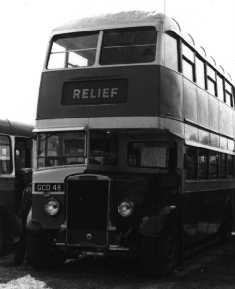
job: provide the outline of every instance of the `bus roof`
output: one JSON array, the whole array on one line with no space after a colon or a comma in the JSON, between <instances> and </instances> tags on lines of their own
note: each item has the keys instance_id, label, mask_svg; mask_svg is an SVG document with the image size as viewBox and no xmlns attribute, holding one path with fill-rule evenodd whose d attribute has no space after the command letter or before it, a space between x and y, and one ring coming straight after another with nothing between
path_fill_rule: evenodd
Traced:
<instances>
[{"instance_id":1,"label":"bus roof","mask_svg":"<svg viewBox=\"0 0 235 289\"><path fill-rule=\"evenodd\" d=\"M15 136L29 137L33 136L32 135L33 126L16 122L10 121L6 119L7 120L1 120L0 118L0 134L7 134Z\"/></svg>"},{"instance_id":2,"label":"bus roof","mask_svg":"<svg viewBox=\"0 0 235 289\"><path fill-rule=\"evenodd\" d=\"M148 26L155 26L157 31L171 31L175 33L181 37L186 43L196 50L199 55L210 63L211 66L215 68L230 81L232 81L231 75L225 72L224 68L216 63L214 58L208 56L205 50L202 46L196 44L192 36L189 34L183 32L179 24L176 20L161 13L158 13L154 11L150 12L144 11L127 11L113 14L109 14L91 17L84 18L72 21L62 26L55 28L52 33L52 37L55 35L83 31L90 31L108 29L127 27Z\"/></svg>"},{"instance_id":3,"label":"bus roof","mask_svg":"<svg viewBox=\"0 0 235 289\"><path fill-rule=\"evenodd\" d=\"M54 29L52 34L58 34L79 31L90 30L113 29L111 28L138 26L149 25L157 27L157 30L178 30L179 32L179 27L175 21L171 18L163 14L154 12L138 11L128 11L126 12L121 12L113 14L109 14L91 17L79 19Z\"/></svg>"}]
</instances>

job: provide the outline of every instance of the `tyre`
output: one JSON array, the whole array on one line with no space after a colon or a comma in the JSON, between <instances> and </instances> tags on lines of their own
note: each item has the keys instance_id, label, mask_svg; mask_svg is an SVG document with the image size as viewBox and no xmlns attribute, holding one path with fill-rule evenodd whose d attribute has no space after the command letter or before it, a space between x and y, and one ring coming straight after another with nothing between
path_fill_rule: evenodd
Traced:
<instances>
[{"instance_id":1,"label":"tyre","mask_svg":"<svg viewBox=\"0 0 235 289\"><path fill-rule=\"evenodd\" d=\"M13 261L14 265L18 266L22 264L24 262L26 251L26 227L27 217L31 218L31 200L29 197L29 193L31 193L31 185L24 189L23 194L24 196L22 197L19 215L20 220L21 218L22 229L19 240L14 247L13 256Z\"/></svg>"},{"instance_id":2,"label":"tyre","mask_svg":"<svg viewBox=\"0 0 235 289\"><path fill-rule=\"evenodd\" d=\"M18 217L14 214L10 213L6 211L5 210L4 215L0 215L0 256L4 256L10 254L14 249L16 242L20 239L21 233L21 224L19 221Z\"/></svg>"},{"instance_id":3,"label":"tyre","mask_svg":"<svg viewBox=\"0 0 235 289\"><path fill-rule=\"evenodd\" d=\"M0 256L2 256L6 254L6 239L5 228L5 224L3 216L0 216Z\"/></svg>"},{"instance_id":4,"label":"tyre","mask_svg":"<svg viewBox=\"0 0 235 289\"><path fill-rule=\"evenodd\" d=\"M25 249L26 243L25 245L25 240L24 236L22 236L18 243L15 246L13 254L13 261L14 265L18 266L22 264L24 261L25 256L25 252L26 248Z\"/></svg>"},{"instance_id":5,"label":"tyre","mask_svg":"<svg viewBox=\"0 0 235 289\"><path fill-rule=\"evenodd\" d=\"M223 242L227 241L231 236L231 234L233 227L233 219L232 208L230 207L228 207L225 212L224 217L220 226L219 231L219 239Z\"/></svg>"},{"instance_id":6,"label":"tyre","mask_svg":"<svg viewBox=\"0 0 235 289\"><path fill-rule=\"evenodd\" d=\"M50 268L55 266L62 265L64 261L64 257L63 254L51 246L48 242L47 237L42 234L35 234L28 232L26 235L26 258L29 264L36 269L43 269Z\"/></svg>"},{"instance_id":7,"label":"tyre","mask_svg":"<svg viewBox=\"0 0 235 289\"><path fill-rule=\"evenodd\" d=\"M143 236L141 242L141 250L140 248L141 254L140 259L142 267L145 273L145 274L160 277L172 273L176 266L178 261L179 242L176 234L175 229L165 229L160 235L159 237L149 237Z\"/></svg>"}]
</instances>

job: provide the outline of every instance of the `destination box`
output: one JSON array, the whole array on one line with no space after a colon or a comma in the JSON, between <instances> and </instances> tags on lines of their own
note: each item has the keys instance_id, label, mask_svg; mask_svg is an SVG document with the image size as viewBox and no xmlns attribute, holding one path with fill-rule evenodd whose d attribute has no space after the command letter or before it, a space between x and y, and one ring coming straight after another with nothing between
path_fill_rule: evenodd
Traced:
<instances>
[{"instance_id":1,"label":"destination box","mask_svg":"<svg viewBox=\"0 0 235 289\"><path fill-rule=\"evenodd\" d=\"M64 105L90 105L109 104L113 104L122 103L126 102L127 98L127 80L123 79L118 79L114 80L102 80L82 81L78 81L68 82L64 83L61 104Z\"/></svg>"}]
</instances>

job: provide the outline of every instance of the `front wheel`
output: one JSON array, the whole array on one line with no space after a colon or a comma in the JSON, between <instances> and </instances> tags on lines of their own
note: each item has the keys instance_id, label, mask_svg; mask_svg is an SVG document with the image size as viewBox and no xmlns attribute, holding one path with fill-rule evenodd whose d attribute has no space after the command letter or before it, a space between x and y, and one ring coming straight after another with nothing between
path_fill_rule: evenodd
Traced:
<instances>
[{"instance_id":1,"label":"front wheel","mask_svg":"<svg viewBox=\"0 0 235 289\"><path fill-rule=\"evenodd\" d=\"M233 215L232 208L230 205L226 210L224 214L224 218L223 219L219 229L219 237L222 243L228 240L231 236L232 231L233 227Z\"/></svg>"},{"instance_id":2,"label":"front wheel","mask_svg":"<svg viewBox=\"0 0 235 289\"><path fill-rule=\"evenodd\" d=\"M6 239L5 228L5 224L3 216L0 216L0 256L3 256L6 252Z\"/></svg>"},{"instance_id":3,"label":"front wheel","mask_svg":"<svg viewBox=\"0 0 235 289\"><path fill-rule=\"evenodd\" d=\"M151 275L160 276L166 275L172 272L175 268L178 260L179 244L175 230L164 230L159 237L149 237L143 236L141 242L141 252L140 256L141 262L144 272Z\"/></svg>"},{"instance_id":4,"label":"front wheel","mask_svg":"<svg viewBox=\"0 0 235 289\"><path fill-rule=\"evenodd\" d=\"M22 264L24 262L26 246L25 241L25 235L22 235L20 238L20 239L15 246L13 254L13 261L14 265L18 266Z\"/></svg>"},{"instance_id":5,"label":"front wheel","mask_svg":"<svg viewBox=\"0 0 235 289\"><path fill-rule=\"evenodd\" d=\"M26 238L26 257L29 264L36 269L43 269L52 267L57 266L63 264L64 260L64 258L63 254L51 246L50 245L46 237L42 234L35 234L28 232L27 231Z\"/></svg>"}]
</instances>

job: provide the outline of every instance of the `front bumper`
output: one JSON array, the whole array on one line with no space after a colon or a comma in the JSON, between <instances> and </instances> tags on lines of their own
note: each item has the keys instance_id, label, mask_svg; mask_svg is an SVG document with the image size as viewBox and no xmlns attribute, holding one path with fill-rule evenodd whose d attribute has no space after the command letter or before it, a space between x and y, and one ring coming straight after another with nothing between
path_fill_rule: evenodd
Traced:
<instances>
[{"instance_id":1,"label":"front bumper","mask_svg":"<svg viewBox=\"0 0 235 289\"><path fill-rule=\"evenodd\" d=\"M71 257L75 258L81 256L101 256L128 255L136 255L136 244L124 245L118 242L119 236L116 232L111 232L109 240L111 241L111 234L115 243L110 243L103 245L96 243L87 242L73 243L69 243L66 239L66 230L46 230L42 228L41 224L34 220L31 220L27 225L27 234L32 234L38 238L46 240L49 245L63 251L68 258Z\"/></svg>"}]
</instances>

